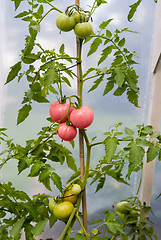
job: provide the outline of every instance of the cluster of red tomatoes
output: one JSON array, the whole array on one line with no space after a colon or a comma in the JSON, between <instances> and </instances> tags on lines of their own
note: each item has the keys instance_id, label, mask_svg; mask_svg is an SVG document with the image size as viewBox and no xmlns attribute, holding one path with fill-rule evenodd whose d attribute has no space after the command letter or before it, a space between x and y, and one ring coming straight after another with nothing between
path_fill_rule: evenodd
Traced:
<instances>
[{"instance_id":1,"label":"cluster of red tomatoes","mask_svg":"<svg viewBox=\"0 0 161 240\"><path fill-rule=\"evenodd\" d=\"M92 124L94 118L94 114L91 108L87 106L84 106L78 109L75 109L73 105L71 103L71 106L67 100L65 103L60 103L59 101L55 101L57 102L52 103L49 110L49 115L50 113L51 119L55 122L61 123L59 125L58 131L58 135L62 140L69 141L73 140L76 137L77 133L77 128L82 129L84 129L91 125L91 122Z\"/></svg>"},{"instance_id":2,"label":"cluster of red tomatoes","mask_svg":"<svg viewBox=\"0 0 161 240\"><path fill-rule=\"evenodd\" d=\"M50 199L49 204L49 209L51 213L53 213L56 218L60 220L65 221L68 219L72 212L77 201L78 197L81 192L81 186L78 184L68 184L63 191L62 196L60 199L53 199L55 198Z\"/></svg>"},{"instance_id":3,"label":"cluster of red tomatoes","mask_svg":"<svg viewBox=\"0 0 161 240\"><path fill-rule=\"evenodd\" d=\"M61 13L57 16L56 21L56 26L62 31L63 31L67 32L72 30L73 28L75 33L79 38L83 39L88 37L92 34L93 30L93 29L92 25L88 22L87 23L88 19L85 13L84 12L74 11L69 17L69 15L65 13Z\"/></svg>"}]
</instances>

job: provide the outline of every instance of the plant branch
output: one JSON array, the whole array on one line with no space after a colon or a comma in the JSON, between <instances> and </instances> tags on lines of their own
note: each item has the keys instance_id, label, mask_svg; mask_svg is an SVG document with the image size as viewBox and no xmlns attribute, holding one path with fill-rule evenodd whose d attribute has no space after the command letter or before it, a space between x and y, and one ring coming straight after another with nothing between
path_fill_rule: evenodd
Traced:
<instances>
[{"instance_id":1,"label":"plant branch","mask_svg":"<svg viewBox=\"0 0 161 240\"><path fill-rule=\"evenodd\" d=\"M78 210L76 213L76 217L82 229L87 240L89 239L89 235L84 227L80 218L78 214Z\"/></svg>"}]
</instances>

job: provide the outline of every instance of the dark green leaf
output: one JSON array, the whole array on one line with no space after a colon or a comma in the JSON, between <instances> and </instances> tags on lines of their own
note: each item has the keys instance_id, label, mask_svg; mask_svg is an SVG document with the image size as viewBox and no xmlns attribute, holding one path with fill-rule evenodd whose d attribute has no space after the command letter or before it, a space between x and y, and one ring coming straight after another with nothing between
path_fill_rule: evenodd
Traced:
<instances>
[{"instance_id":1,"label":"dark green leaf","mask_svg":"<svg viewBox=\"0 0 161 240\"><path fill-rule=\"evenodd\" d=\"M44 169L44 171L43 169L39 175L39 181L41 182L46 178L49 176L49 170L48 169Z\"/></svg>"},{"instance_id":2,"label":"dark green leaf","mask_svg":"<svg viewBox=\"0 0 161 240\"><path fill-rule=\"evenodd\" d=\"M39 221L36 225L32 230L33 235L38 236L43 232L46 225L48 221L49 220L44 219L46 220L43 220Z\"/></svg>"},{"instance_id":3,"label":"dark green leaf","mask_svg":"<svg viewBox=\"0 0 161 240\"><path fill-rule=\"evenodd\" d=\"M125 38L121 39L118 43L118 46L121 47L123 47L125 44Z\"/></svg>"},{"instance_id":4,"label":"dark green leaf","mask_svg":"<svg viewBox=\"0 0 161 240\"><path fill-rule=\"evenodd\" d=\"M15 16L15 18L19 18L29 15L29 12L25 11L22 12Z\"/></svg>"},{"instance_id":5,"label":"dark green leaf","mask_svg":"<svg viewBox=\"0 0 161 240\"><path fill-rule=\"evenodd\" d=\"M128 21L132 21L131 20L135 13L138 7L142 1L143 0L138 0L137 2L129 6L131 8L128 15Z\"/></svg>"},{"instance_id":6,"label":"dark green leaf","mask_svg":"<svg viewBox=\"0 0 161 240\"><path fill-rule=\"evenodd\" d=\"M52 213L49 219L49 225L51 229L55 223L56 223L57 219Z\"/></svg>"},{"instance_id":7,"label":"dark green leaf","mask_svg":"<svg viewBox=\"0 0 161 240\"><path fill-rule=\"evenodd\" d=\"M78 240L86 240L86 237L79 233L76 233L75 236L75 238L73 239Z\"/></svg>"},{"instance_id":8,"label":"dark green leaf","mask_svg":"<svg viewBox=\"0 0 161 240\"><path fill-rule=\"evenodd\" d=\"M95 52L96 52L99 46L102 42L101 38L95 38L91 45L90 44L90 49L87 55L88 56L89 56Z\"/></svg>"},{"instance_id":9,"label":"dark green leaf","mask_svg":"<svg viewBox=\"0 0 161 240\"><path fill-rule=\"evenodd\" d=\"M101 54L101 58L99 59L98 64L99 65L104 61L105 61L109 54L111 54L114 47L112 46L114 45L111 45L109 46L104 49L103 50Z\"/></svg>"},{"instance_id":10,"label":"dark green leaf","mask_svg":"<svg viewBox=\"0 0 161 240\"><path fill-rule=\"evenodd\" d=\"M99 183L98 184L95 192L97 192L101 189L102 189L105 183L106 178L104 177L106 176L101 176L103 177L99 178Z\"/></svg>"},{"instance_id":11,"label":"dark green leaf","mask_svg":"<svg viewBox=\"0 0 161 240\"><path fill-rule=\"evenodd\" d=\"M62 191L62 182L60 176L58 175L54 172L53 171L51 175L51 179L53 182L55 186L56 184L56 186L60 191L61 193Z\"/></svg>"},{"instance_id":12,"label":"dark green leaf","mask_svg":"<svg viewBox=\"0 0 161 240\"><path fill-rule=\"evenodd\" d=\"M112 36L112 35L111 31L107 30L106 31L106 37L111 38Z\"/></svg>"},{"instance_id":13,"label":"dark green leaf","mask_svg":"<svg viewBox=\"0 0 161 240\"><path fill-rule=\"evenodd\" d=\"M150 146L149 147L147 153L147 162L149 162L156 158L158 154L159 148L158 146L152 145Z\"/></svg>"},{"instance_id":14,"label":"dark green leaf","mask_svg":"<svg viewBox=\"0 0 161 240\"><path fill-rule=\"evenodd\" d=\"M18 8L20 4L23 0L12 0L10 1L14 1L15 6L15 10L17 10L17 8Z\"/></svg>"},{"instance_id":15,"label":"dark green leaf","mask_svg":"<svg viewBox=\"0 0 161 240\"><path fill-rule=\"evenodd\" d=\"M19 124L25 120L29 115L29 111L30 112L32 108L30 104L25 104L19 111L18 113L17 124Z\"/></svg>"},{"instance_id":16,"label":"dark green leaf","mask_svg":"<svg viewBox=\"0 0 161 240\"><path fill-rule=\"evenodd\" d=\"M77 166L76 168L75 159L71 156L73 155L66 155L66 160L68 167L74 171L77 171Z\"/></svg>"},{"instance_id":17,"label":"dark green leaf","mask_svg":"<svg viewBox=\"0 0 161 240\"><path fill-rule=\"evenodd\" d=\"M132 102L130 103L134 104L134 106L139 107L138 104L138 95L135 91L131 90L129 90L127 91L127 95L129 102Z\"/></svg>"},{"instance_id":18,"label":"dark green leaf","mask_svg":"<svg viewBox=\"0 0 161 240\"><path fill-rule=\"evenodd\" d=\"M12 66L10 71L7 77L7 79L5 83L6 84L13 80L18 74L21 69L22 65L21 67L21 62L20 61L17 63L13 66Z\"/></svg>"},{"instance_id":19,"label":"dark green leaf","mask_svg":"<svg viewBox=\"0 0 161 240\"><path fill-rule=\"evenodd\" d=\"M131 141L128 145L129 149L129 161L133 163L135 162L135 164L138 164L142 162L145 152L143 148L141 146L137 146L136 142L135 141Z\"/></svg>"},{"instance_id":20,"label":"dark green leaf","mask_svg":"<svg viewBox=\"0 0 161 240\"><path fill-rule=\"evenodd\" d=\"M95 80L93 85L88 92L90 92L96 89L103 80L103 75L101 75L101 77L96 80Z\"/></svg>"},{"instance_id":21,"label":"dark green leaf","mask_svg":"<svg viewBox=\"0 0 161 240\"><path fill-rule=\"evenodd\" d=\"M116 67L114 70L114 78L116 82L117 85L121 88L125 81L125 71L124 73L125 70L120 67Z\"/></svg>"},{"instance_id":22,"label":"dark green leaf","mask_svg":"<svg viewBox=\"0 0 161 240\"><path fill-rule=\"evenodd\" d=\"M114 88L114 82L112 81L108 81L104 90L103 95L103 96L107 94L109 92Z\"/></svg>"},{"instance_id":23,"label":"dark green leaf","mask_svg":"<svg viewBox=\"0 0 161 240\"><path fill-rule=\"evenodd\" d=\"M21 218L15 222L10 231L10 234L13 235L15 240L19 240L20 238L21 233L20 235L20 233L22 229L23 224L25 220L25 218L23 217Z\"/></svg>"},{"instance_id":24,"label":"dark green leaf","mask_svg":"<svg viewBox=\"0 0 161 240\"><path fill-rule=\"evenodd\" d=\"M117 96L121 96L126 90L127 86L126 84L123 84L122 87L118 87L114 92L113 95Z\"/></svg>"},{"instance_id":25,"label":"dark green leaf","mask_svg":"<svg viewBox=\"0 0 161 240\"><path fill-rule=\"evenodd\" d=\"M38 175L41 167L41 164L39 163L35 163L32 167L30 172L29 177L33 177Z\"/></svg>"},{"instance_id":26,"label":"dark green leaf","mask_svg":"<svg viewBox=\"0 0 161 240\"><path fill-rule=\"evenodd\" d=\"M117 148L118 140L116 137L112 137L108 136L104 141L105 148L106 154L106 161L109 162L111 161L115 153Z\"/></svg>"},{"instance_id":27,"label":"dark green leaf","mask_svg":"<svg viewBox=\"0 0 161 240\"><path fill-rule=\"evenodd\" d=\"M99 26L100 29L105 29L107 26L113 19L108 19L107 21L103 21Z\"/></svg>"}]
</instances>

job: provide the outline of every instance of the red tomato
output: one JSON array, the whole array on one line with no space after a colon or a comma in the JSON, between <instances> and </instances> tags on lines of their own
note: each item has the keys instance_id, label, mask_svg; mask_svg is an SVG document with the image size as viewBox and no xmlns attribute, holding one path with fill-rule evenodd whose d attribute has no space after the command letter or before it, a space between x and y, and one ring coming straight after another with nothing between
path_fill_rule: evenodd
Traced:
<instances>
[{"instance_id":1,"label":"red tomato","mask_svg":"<svg viewBox=\"0 0 161 240\"><path fill-rule=\"evenodd\" d=\"M59 126L58 131L58 135L62 140L69 141L73 140L76 136L77 135L77 131L76 127L68 125L65 123L61 123Z\"/></svg>"},{"instance_id":2,"label":"red tomato","mask_svg":"<svg viewBox=\"0 0 161 240\"><path fill-rule=\"evenodd\" d=\"M70 120L73 125L74 126L80 129L83 129L89 126L90 126L93 121L94 117L94 114L91 108L87 106L84 106L78 109L74 109L70 115Z\"/></svg>"},{"instance_id":3,"label":"red tomato","mask_svg":"<svg viewBox=\"0 0 161 240\"><path fill-rule=\"evenodd\" d=\"M49 113L51 117L54 122L59 122L61 123L66 122L67 118L67 116L66 116L68 112L69 117L70 115L70 114L74 109L73 105L71 105L71 108L69 102L61 103L58 102L60 101L57 101L52 104L51 105L49 111ZM69 113L68 110L68 108L69 109ZM70 110L69 108L70 107Z\"/></svg>"}]
</instances>

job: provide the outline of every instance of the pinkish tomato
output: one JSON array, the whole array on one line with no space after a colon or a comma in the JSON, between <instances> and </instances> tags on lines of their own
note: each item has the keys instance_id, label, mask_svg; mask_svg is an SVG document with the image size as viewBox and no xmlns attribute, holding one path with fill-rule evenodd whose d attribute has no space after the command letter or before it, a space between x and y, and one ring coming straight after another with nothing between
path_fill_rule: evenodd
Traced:
<instances>
[{"instance_id":1,"label":"pinkish tomato","mask_svg":"<svg viewBox=\"0 0 161 240\"><path fill-rule=\"evenodd\" d=\"M91 108L87 106L84 106L78 109L74 109L71 113L70 116L70 120L73 125L74 126L80 129L82 129L86 128L91 125L91 122L92 124L94 118L94 114Z\"/></svg>"},{"instance_id":2,"label":"pinkish tomato","mask_svg":"<svg viewBox=\"0 0 161 240\"><path fill-rule=\"evenodd\" d=\"M70 106L69 102L61 103L58 101L55 102L50 105L49 113L51 117L54 122L59 122L61 123L66 122L67 118L67 113L69 117L71 113L74 109L73 105Z\"/></svg>"},{"instance_id":3,"label":"pinkish tomato","mask_svg":"<svg viewBox=\"0 0 161 240\"><path fill-rule=\"evenodd\" d=\"M58 135L62 140L69 141L73 140L76 136L77 135L77 131L76 127L69 125L68 125L65 123L61 123L59 126L58 131Z\"/></svg>"}]
</instances>

